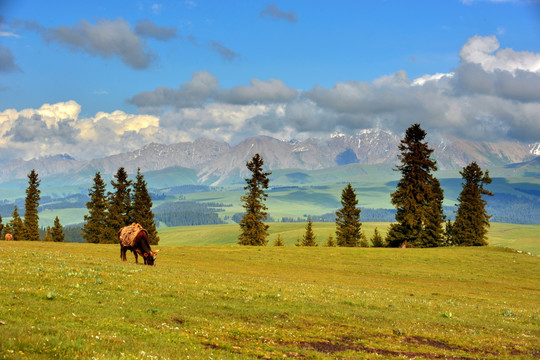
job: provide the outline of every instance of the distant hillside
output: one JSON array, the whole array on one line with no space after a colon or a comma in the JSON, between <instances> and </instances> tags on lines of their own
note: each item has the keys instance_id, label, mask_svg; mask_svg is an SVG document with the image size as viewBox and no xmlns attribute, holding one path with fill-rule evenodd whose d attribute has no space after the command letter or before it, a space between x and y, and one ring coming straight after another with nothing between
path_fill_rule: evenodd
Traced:
<instances>
[{"instance_id":1,"label":"distant hillside","mask_svg":"<svg viewBox=\"0 0 540 360\"><path fill-rule=\"evenodd\" d=\"M393 166L398 162L398 149L400 137L383 130L367 130L352 136L336 133L325 139L314 139L285 141L266 136L260 136L249 138L234 146L221 142L205 139L168 145L151 143L135 151L87 161L79 161L67 155L49 156L26 161L18 159L3 165L0 170L0 187L20 187L19 179L26 180L26 175L34 168L42 179L50 177L49 183L59 186L77 185L89 182L98 170L106 177L115 173L119 167L123 167L133 175L139 167L145 173L173 168L178 169L188 169L195 174L182 176L177 180L187 184L199 183L209 185L232 184L242 182L247 172L245 165L256 152L262 155L267 169L274 171L282 169L315 170L330 169L351 164ZM534 159L539 148L538 144L526 144L515 142L490 143L465 141L452 137L434 136L427 140L432 148L440 170L460 169L472 161L476 161L482 168L504 167L518 162L521 167L532 169L535 165Z\"/></svg>"}]
</instances>

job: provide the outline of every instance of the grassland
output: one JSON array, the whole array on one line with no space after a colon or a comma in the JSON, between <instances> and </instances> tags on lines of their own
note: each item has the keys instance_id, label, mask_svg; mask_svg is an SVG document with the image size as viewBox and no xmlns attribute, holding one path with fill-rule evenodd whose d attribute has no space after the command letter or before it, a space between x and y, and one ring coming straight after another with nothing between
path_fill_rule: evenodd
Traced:
<instances>
[{"instance_id":1,"label":"grassland","mask_svg":"<svg viewBox=\"0 0 540 360\"><path fill-rule=\"evenodd\" d=\"M222 225L175 227L158 229L162 245L189 246L233 245L237 243L239 228L237 224ZM492 223L488 236L489 246L508 247L518 250L540 255L540 225L524 225ZM297 238L304 234L306 223L271 223L269 230L269 246L273 243L279 233L284 240L285 244L291 246L296 244ZM322 245L331 233L335 233L335 223L313 223L313 229L318 243ZM389 223L364 222L361 229L370 239L376 227L384 237Z\"/></svg>"},{"instance_id":2,"label":"grassland","mask_svg":"<svg viewBox=\"0 0 540 360\"><path fill-rule=\"evenodd\" d=\"M162 246L155 268L134 264L131 255L128 263L120 262L118 245L0 242L0 357L8 359L185 359L283 359L367 358L470 359L540 358L540 257L498 248L374 249L217 246Z\"/></svg>"}]
</instances>

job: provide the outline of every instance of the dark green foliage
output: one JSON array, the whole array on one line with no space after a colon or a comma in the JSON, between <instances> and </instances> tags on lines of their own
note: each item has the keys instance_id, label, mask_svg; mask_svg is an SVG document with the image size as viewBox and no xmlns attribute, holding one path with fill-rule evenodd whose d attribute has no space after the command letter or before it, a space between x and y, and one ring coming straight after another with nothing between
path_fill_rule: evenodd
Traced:
<instances>
[{"instance_id":1,"label":"dark green foliage","mask_svg":"<svg viewBox=\"0 0 540 360\"><path fill-rule=\"evenodd\" d=\"M476 162L472 162L460 172L464 181L462 185L462 190L458 198L459 203L455 222L453 228L453 240L456 245L467 246L480 246L487 245L487 235L490 217L485 209L486 205L486 201L482 195L491 196L494 194L483 187L484 185L489 184L493 181L489 176L489 171L483 172Z\"/></svg>"},{"instance_id":2,"label":"dark green foliage","mask_svg":"<svg viewBox=\"0 0 540 360\"><path fill-rule=\"evenodd\" d=\"M105 241L107 234L107 216L108 202L106 196L106 186L101 176L100 172L97 172L94 178L94 183L89 192L90 201L86 205L88 210L88 214L84 216L85 223L82 229L82 237L89 243L96 243L107 242Z\"/></svg>"},{"instance_id":3,"label":"dark green foliage","mask_svg":"<svg viewBox=\"0 0 540 360\"><path fill-rule=\"evenodd\" d=\"M57 242L64 242L65 240L65 236L62 225L60 223L58 216L56 216L54 221L54 225L51 230L51 233L52 241Z\"/></svg>"},{"instance_id":4,"label":"dark green foliage","mask_svg":"<svg viewBox=\"0 0 540 360\"><path fill-rule=\"evenodd\" d=\"M24 225L22 220L19 214L17 206L14 206L11 216L12 219L10 221L6 226L5 233L10 233L13 237L14 240L26 240L24 237L25 233L24 232Z\"/></svg>"},{"instance_id":5,"label":"dark green foliage","mask_svg":"<svg viewBox=\"0 0 540 360\"><path fill-rule=\"evenodd\" d=\"M444 219L442 209L443 192L439 182L430 172L437 170L436 162L430 158L433 151L424 140L427 133L417 123L407 128L405 136L399 145L400 155L398 156L401 163L396 169L401 172L402 177L398 183L396 191L391 194L391 201L397 210L395 218L398 223L391 226L387 237L388 245L394 247L402 246L425 247L439 246L441 244L442 226Z\"/></svg>"},{"instance_id":6,"label":"dark green foliage","mask_svg":"<svg viewBox=\"0 0 540 360\"><path fill-rule=\"evenodd\" d=\"M330 247L336 247L337 245L333 235L330 233L326 241L323 246Z\"/></svg>"},{"instance_id":7,"label":"dark green foliage","mask_svg":"<svg viewBox=\"0 0 540 360\"><path fill-rule=\"evenodd\" d=\"M279 235L278 233L277 237L274 242L274 246L283 246L285 245L283 240L280 233Z\"/></svg>"},{"instance_id":8,"label":"dark green foliage","mask_svg":"<svg viewBox=\"0 0 540 360\"><path fill-rule=\"evenodd\" d=\"M4 237L4 232L3 234L4 226L2 222L2 218L0 214L0 239L3 239Z\"/></svg>"},{"instance_id":9,"label":"dark green foliage","mask_svg":"<svg viewBox=\"0 0 540 360\"><path fill-rule=\"evenodd\" d=\"M139 169L137 170L136 181L133 186L134 188L133 200L131 210L131 217L132 221L140 224L143 228L147 230L150 244L155 245L159 243L159 238L154 220L154 215L152 211L152 200L147 189L147 184Z\"/></svg>"},{"instance_id":10,"label":"dark green foliage","mask_svg":"<svg viewBox=\"0 0 540 360\"><path fill-rule=\"evenodd\" d=\"M373 247L384 247L385 245L384 241L382 237L379 232L377 227L375 227L373 235L371 238L371 242Z\"/></svg>"},{"instance_id":11,"label":"dark green foliage","mask_svg":"<svg viewBox=\"0 0 540 360\"><path fill-rule=\"evenodd\" d=\"M131 182L128 178L128 174L122 166L113 177L117 180L111 180L111 184L113 188L113 192L108 194L108 209L106 222L107 224L105 237L100 243L114 243L118 242L118 231L123 227L131 224L134 220L130 217L131 209L131 199L130 195L131 191Z\"/></svg>"},{"instance_id":12,"label":"dark green foliage","mask_svg":"<svg viewBox=\"0 0 540 360\"><path fill-rule=\"evenodd\" d=\"M38 178L38 174L33 169L28 175L28 186L26 190L24 224L24 240L40 241L39 228L39 221L38 210L40 198L40 192L39 187L40 181Z\"/></svg>"},{"instance_id":13,"label":"dark green foliage","mask_svg":"<svg viewBox=\"0 0 540 360\"><path fill-rule=\"evenodd\" d=\"M241 198L245 212L243 217L239 224L241 231L238 244L243 245L250 245L259 246L267 244L268 226L262 222L267 220L266 206L264 203L267 197L267 193L263 190L268 189L270 172L263 172L263 159L259 154L255 154L250 162L246 163L247 168L251 171L253 177L245 179L247 185L243 188L247 191Z\"/></svg>"},{"instance_id":14,"label":"dark green foliage","mask_svg":"<svg viewBox=\"0 0 540 360\"><path fill-rule=\"evenodd\" d=\"M162 204L154 208L155 219L169 226L211 225L218 224L224 224L225 222L220 219L217 212L224 210L220 207L229 206L221 203L184 201L178 201L176 202L170 202ZM243 214L239 213L237 223L241 220Z\"/></svg>"},{"instance_id":15,"label":"dark green foliage","mask_svg":"<svg viewBox=\"0 0 540 360\"><path fill-rule=\"evenodd\" d=\"M45 231L42 241L47 242L52 242L53 240L52 235L52 231L50 226L48 226Z\"/></svg>"},{"instance_id":16,"label":"dark green foliage","mask_svg":"<svg viewBox=\"0 0 540 360\"><path fill-rule=\"evenodd\" d=\"M359 244L361 237L361 227L360 216L361 210L357 207L358 201L356 197L356 194L350 183L342 190L341 202L342 208L336 212L336 241L338 246L353 247L359 246Z\"/></svg>"},{"instance_id":17,"label":"dark green foliage","mask_svg":"<svg viewBox=\"0 0 540 360\"><path fill-rule=\"evenodd\" d=\"M302 246L318 246L317 242L315 241L316 237L312 229L312 222L310 217L306 226L306 230L302 240Z\"/></svg>"}]
</instances>

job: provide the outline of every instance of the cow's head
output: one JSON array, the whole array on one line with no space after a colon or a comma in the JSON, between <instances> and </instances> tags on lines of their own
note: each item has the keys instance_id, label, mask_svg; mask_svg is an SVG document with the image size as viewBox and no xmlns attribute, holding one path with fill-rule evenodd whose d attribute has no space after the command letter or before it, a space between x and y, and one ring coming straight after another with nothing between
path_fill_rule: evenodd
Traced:
<instances>
[{"instance_id":1,"label":"cow's head","mask_svg":"<svg viewBox=\"0 0 540 360\"><path fill-rule=\"evenodd\" d=\"M157 253L160 251L158 250L156 251L150 251L150 253L145 252L143 255L144 259L144 263L148 265L154 265L154 262L157 256Z\"/></svg>"}]
</instances>

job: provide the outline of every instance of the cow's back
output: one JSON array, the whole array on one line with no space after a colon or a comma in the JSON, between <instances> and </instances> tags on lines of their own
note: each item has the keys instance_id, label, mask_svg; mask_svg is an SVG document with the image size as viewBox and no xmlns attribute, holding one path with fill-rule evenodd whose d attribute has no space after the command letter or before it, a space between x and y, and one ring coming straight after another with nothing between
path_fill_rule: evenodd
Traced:
<instances>
[{"instance_id":1,"label":"cow's back","mask_svg":"<svg viewBox=\"0 0 540 360\"><path fill-rule=\"evenodd\" d=\"M143 229L141 225L137 223L133 223L132 225L126 226L122 228L119 232L119 238L120 242L123 247L134 247L135 245L135 240L140 231L143 230Z\"/></svg>"}]
</instances>

